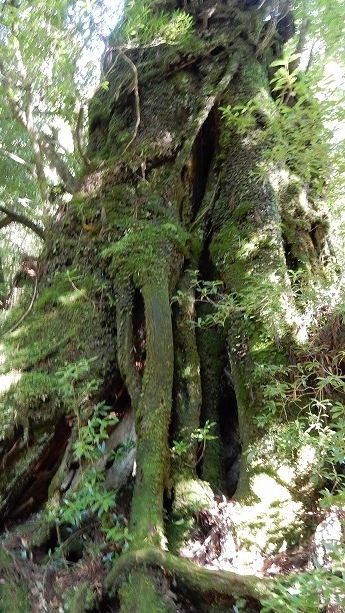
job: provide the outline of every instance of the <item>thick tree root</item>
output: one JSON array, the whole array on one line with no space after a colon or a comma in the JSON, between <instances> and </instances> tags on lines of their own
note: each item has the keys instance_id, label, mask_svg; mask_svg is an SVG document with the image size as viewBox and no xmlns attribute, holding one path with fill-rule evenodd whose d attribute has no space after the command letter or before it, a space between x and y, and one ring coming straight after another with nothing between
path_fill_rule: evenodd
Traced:
<instances>
[{"instance_id":1,"label":"thick tree root","mask_svg":"<svg viewBox=\"0 0 345 613\"><path fill-rule=\"evenodd\" d=\"M196 565L188 560L179 558L167 552L153 548L148 548L129 552L122 555L119 561L115 563L106 580L106 589L111 595L115 595L124 578L134 567L159 567L185 584L187 588L200 594L207 595L211 594L220 598L248 598L259 601L272 595L270 587L273 581L265 578L251 575L242 575L234 572L210 570Z\"/></svg>"},{"instance_id":2,"label":"thick tree root","mask_svg":"<svg viewBox=\"0 0 345 613\"><path fill-rule=\"evenodd\" d=\"M137 455L137 472L132 501L131 512L130 530L136 544L147 543L147 539L156 543L160 541L164 532L163 511L163 497L168 471L168 431L170 419L173 376L173 347L170 304L167 283L161 282L147 285L141 289L145 307L146 331L147 329L145 370L143 378L140 400L136 412Z\"/></svg>"},{"instance_id":3,"label":"thick tree root","mask_svg":"<svg viewBox=\"0 0 345 613\"><path fill-rule=\"evenodd\" d=\"M190 276L184 273L177 290L181 293L178 304L175 309L174 341L175 363L174 400L174 436L176 440L185 444L187 450L182 459L173 464L173 471L172 480L174 484L180 480L188 477L192 479L196 477L197 455L197 443L192 444L191 433L200 427L200 414L202 402L200 371L200 362L196 342L195 330L190 323L195 317L194 306L195 301L194 290L190 286Z\"/></svg>"},{"instance_id":4,"label":"thick tree root","mask_svg":"<svg viewBox=\"0 0 345 613\"><path fill-rule=\"evenodd\" d=\"M139 568L132 571L127 581L123 583L119 591L121 603L121 613L173 613L174 609L169 604L168 591L163 588L164 582L161 578L155 577L154 572Z\"/></svg>"}]
</instances>

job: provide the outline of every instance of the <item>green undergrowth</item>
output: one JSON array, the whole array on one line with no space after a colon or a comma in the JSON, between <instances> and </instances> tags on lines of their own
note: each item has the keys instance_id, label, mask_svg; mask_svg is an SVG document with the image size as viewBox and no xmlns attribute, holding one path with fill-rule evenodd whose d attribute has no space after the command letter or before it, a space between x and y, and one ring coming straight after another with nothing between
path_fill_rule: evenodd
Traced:
<instances>
[{"instance_id":1,"label":"green undergrowth","mask_svg":"<svg viewBox=\"0 0 345 613\"><path fill-rule=\"evenodd\" d=\"M328 286L325 281L314 288L300 286L293 291L301 309L311 308L312 300L314 312L313 323L309 330L309 341L300 345L288 335L279 339L280 347L267 345L268 337L265 321L261 326L253 352L251 381L254 385L260 386L262 397L262 410L253 418L258 434L246 450L246 460L254 479L264 473L271 479L276 479L277 489L285 490L288 497L292 494L295 500L302 501L306 507L316 497L315 489L322 497L320 504L325 507L337 504L338 496L344 486L345 447L343 435L345 428L344 389L344 354L342 341L344 328L342 301L334 311L330 311L331 298L328 293ZM252 281L251 288L244 288L233 295L222 294L223 289L219 281L207 282L200 280L197 271L190 271L191 283L202 301L214 309L190 324L203 331L221 325L226 329L235 316L248 320L246 330L255 332L257 321L263 320L267 310L268 299L263 298L268 295L272 317L279 306L282 290L276 283L273 293L263 279L259 285ZM290 365L284 359L284 347L288 347L293 347ZM263 355L274 352L280 358L273 365L270 359L262 359ZM270 459L269 467L266 459L268 450ZM173 300L178 301L182 298L177 294Z\"/></svg>"},{"instance_id":2,"label":"green undergrowth","mask_svg":"<svg viewBox=\"0 0 345 613\"><path fill-rule=\"evenodd\" d=\"M66 606L65 610L66 610L70 613L85 613L89 612L94 611L97 604L97 596L93 587L88 584L85 580L77 585L67 590L65 598Z\"/></svg>"},{"instance_id":3,"label":"green undergrowth","mask_svg":"<svg viewBox=\"0 0 345 613\"><path fill-rule=\"evenodd\" d=\"M71 460L79 465L78 475L74 481L73 486L64 497L56 496L61 475L54 479L49 488L49 499L44 516L48 523L55 526L58 534L60 534L60 528L67 528L67 532L82 528L84 522L97 516L107 544L103 543L101 547L109 562L117 549L126 548L131 537L124 522L123 516L118 514L116 508L117 489L106 487L106 464L121 462L128 451L132 449L134 443L130 440L122 441L119 446L113 449L107 445L110 434L118 422L117 416L104 401L93 402L102 380L93 377L92 367L97 361L97 356L90 358L85 358L74 364L68 364L56 373L61 396L66 405L75 417L74 433L71 440ZM60 541L60 546L54 553L63 555L68 545L68 537L66 543Z\"/></svg>"},{"instance_id":4,"label":"green undergrowth","mask_svg":"<svg viewBox=\"0 0 345 613\"><path fill-rule=\"evenodd\" d=\"M279 610L289 613L318 613L322 611L342 611L345 604L345 584L343 563L345 550L343 546L336 546L330 542L325 544L325 551L327 552L328 568L323 568L314 561L315 567L301 573L291 573L286 577L282 576L277 578L274 591L271 597L262 600L260 613L273 613Z\"/></svg>"},{"instance_id":5,"label":"green undergrowth","mask_svg":"<svg viewBox=\"0 0 345 613\"><path fill-rule=\"evenodd\" d=\"M28 589L19 578L18 570L13 561L12 557L6 554L1 547L0 554L0 571L1 575L0 586L0 611L16 611L16 613L28 613L31 609L31 604L28 598Z\"/></svg>"}]
</instances>

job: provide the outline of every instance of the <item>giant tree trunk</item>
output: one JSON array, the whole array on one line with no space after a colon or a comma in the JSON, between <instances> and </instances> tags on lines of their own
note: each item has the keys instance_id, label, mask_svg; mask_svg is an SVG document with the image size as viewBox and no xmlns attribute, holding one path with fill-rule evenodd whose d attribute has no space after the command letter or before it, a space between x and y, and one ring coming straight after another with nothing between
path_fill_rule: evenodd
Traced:
<instances>
[{"instance_id":1,"label":"giant tree trunk","mask_svg":"<svg viewBox=\"0 0 345 613\"><path fill-rule=\"evenodd\" d=\"M19 575L33 585L40 573L51 578L53 563L46 561L46 574L39 564L39 552L55 549L92 563L69 539L66 515L58 511L83 488L88 458L78 462L72 450L83 428L91 421L95 404L103 401L122 421L110 435L97 466L105 468L107 489L116 490L132 478L133 490L118 495L119 507L127 509L128 538L106 542L89 508L77 531L102 540L101 547L113 564L99 562L97 578L104 588L88 587L87 574L75 577L75 587L57 569L40 596L47 601L61 598L74 611L95 610L97 600L115 611L119 598L121 612L155 612L191 609L193 602L199 611L226 611L242 596L254 612L270 589L270 582L232 572L202 570L178 555L198 523L200 511L213 503L214 493L235 494L237 503L233 519L238 541L245 536L249 552L258 538L258 527L251 534L242 527L248 517L267 517L267 528L261 531L261 549L274 548L295 529L310 493L307 487L301 494L301 477L288 458L277 459L274 436L283 425L270 424L266 432L258 427L258 417L266 412L264 390L274 374L283 385L293 352L297 350L294 297L288 273L287 256L295 247L282 233L283 214L290 204L280 181L298 185L298 178L288 169L267 162L266 151L275 144L265 131L269 116L277 112L269 90L268 64L280 52L282 32L267 38L267 49L260 45L266 33L263 13L249 2L232 2L209 7L191 2L196 32L174 45L110 46L104 69L109 86L98 91L90 104L89 156L94 164L70 204L61 208L48 233L37 303L18 329L4 337L4 408L0 420L4 471L0 483L2 524L11 530L4 546L8 556L1 566L5 584ZM205 281L222 280L222 292L231 297L224 328L195 328L191 320L216 313L217 305L199 305L200 290L191 283L188 270L199 270ZM262 103L262 111L245 131L225 122L220 107L248 104L253 98ZM117 465L111 466L111 453L123 438L136 440L136 468L133 480L133 449ZM208 421L215 422L216 439L199 444L191 436ZM81 370L69 393L66 389L66 364L78 363ZM17 543L25 541L24 549L31 557L28 574L13 552ZM315 257L313 244L301 265L311 268ZM174 440L180 444L180 455L169 452ZM23 524L21 537L13 527L19 518ZM284 2L284 24L292 18ZM303 243L312 242L307 226ZM44 506L51 514L36 515ZM284 480L282 467L286 467L289 481ZM32 598L38 600L38 591L32 588ZM13 610L4 600L3 611ZM82 552L83 540L75 534ZM98 389L89 382L98 378Z\"/></svg>"}]
</instances>

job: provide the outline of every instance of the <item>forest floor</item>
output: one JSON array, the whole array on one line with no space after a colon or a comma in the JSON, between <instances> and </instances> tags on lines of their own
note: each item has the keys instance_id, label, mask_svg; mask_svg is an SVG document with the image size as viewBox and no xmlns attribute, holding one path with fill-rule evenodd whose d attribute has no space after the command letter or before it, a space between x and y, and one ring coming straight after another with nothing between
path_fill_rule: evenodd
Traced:
<instances>
[{"instance_id":1,"label":"forest floor","mask_svg":"<svg viewBox=\"0 0 345 613\"><path fill-rule=\"evenodd\" d=\"M37 517L27 520L27 533L14 524L8 527L1 540L2 548L13 560L16 573L29 587L33 613L40 613L48 611L64 611L63 604L69 591L73 594L77 588L92 596L93 601L102 604L102 611L113 613L119 611L119 602L104 600L103 586L112 561L126 543L120 541L117 545L105 543L98 518L81 527L62 534L54 529L44 547L30 547L30 525ZM325 561L325 542L339 542L339 525L343 525L345 511L334 510L309 512L307 520L310 527L310 537L302 542L293 546L283 541L278 553L274 554L237 542L235 526L233 519L240 505L235 500L219 495L214 498L213 504L199 511L195 528L184 545L177 553L200 566L213 570L229 571L243 575L253 575L264 577L285 576L291 573L299 573L315 567L315 558L324 565ZM128 523L130 498L128 492L119 502L116 512L123 526ZM183 602L175 597L174 602L177 611L195 613L193 603ZM5 576L0 572L0 581L4 582ZM101 609L91 607L90 611Z\"/></svg>"}]
</instances>

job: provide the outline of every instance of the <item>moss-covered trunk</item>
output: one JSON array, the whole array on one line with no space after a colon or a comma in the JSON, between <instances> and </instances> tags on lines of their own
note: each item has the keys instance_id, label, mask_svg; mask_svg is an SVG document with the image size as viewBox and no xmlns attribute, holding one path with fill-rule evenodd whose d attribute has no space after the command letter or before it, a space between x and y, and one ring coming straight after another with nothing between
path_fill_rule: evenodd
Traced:
<instances>
[{"instance_id":1,"label":"moss-covered trunk","mask_svg":"<svg viewBox=\"0 0 345 613\"><path fill-rule=\"evenodd\" d=\"M138 472L133 493L131 515L131 532L137 546L150 542L159 544L164 537L163 516L163 496L169 473L168 431L171 415L173 372L173 347L169 297L167 285L164 280L159 284L151 284L142 288L145 310L146 332L146 355L141 396L136 413L137 449L137 460Z\"/></svg>"},{"instance_id":2,"label":"moss-covered trunk","mask_svg":"<svg viewBox=\"0 0 345 613\"><path fill-rule=\"evenodd\" d=\"M255 611L270 592L271 583L235 572L198 570L191 561L179 560L190 538L202 531L206 508L214 503L214 493L237 494L231 521L240 550L273 550L298 527L303 506L298 497L300 485L287 457L278 462L275 443L283 423L279 416L264 429L268 385L275 379L282 387L289 378L287 368L297 345L294 296L288 271L292 249L298 258L296 231L284 232L289 204L298 200L298 178L266 156L276 143L268 124L277 112L269 89L268 64L281 51L282 31L268 38L266 16L253 3L235 2L207 7L193 2L187 12L168 13L163 33L159 31L158 10L153 2L150 19L158 21L155 39L127 47L114 41L127 35L125 20L113 37L103 66L107 85L99 89L91 101L89 151L92 166L80 183L80 191L67 206L62 205L49 231L35 306L16 331L3 337L3 411L0 420L4 472L0 481L0 511L2 523L11 528L7 549L19 542L35 571L25 579L40 586L31 592L45 604L57 602L74 612L121 605L121 612L187 611L190 605L201 611L228 611L238 598L247 598L248 610ZM95 565L95 577L90 586L75 573L75 587L55 562L54 555L62 561L70 556ZM228 115L232 108L247 109L250 121L245 125ZM303 264L310 274L316 255L306 249ZM284 22L293 20L287 3L283 3ZM22 535L11 529L18 517L23 524ZM224 328L206 325L224 317ZM180 8L172 2L165 3L167 12ZM3 566L1 578L14 580ZM296 412L289 407L284 417L293 418ZM304 227L304 240L311 236L306 223ZM267 38L265 54L259 41ZM21 312L14 312L8 329ZM43 515L30 515L44 508ZM115 416L121 423L114 429Z\"/></svg>"},{"instance_id":3,"label":"moss-covered trunk","mask_svg":"<svg viewBox=\"0 0 345 613\"><path fill-rule=\"evenodd\" d=\"M222 152L224 159L219 186L219 196L215 203L212 221L213 230L210 253L228 292L234 296L234 308L228 322L227 341L232 375L237 399L239 424L243 449L242 465L237 496L246 497L251 495L251 472L246 459L249 448L256 445L262 437L262 431L258 429L256 419L265 409L263 393L270 371L268 366L272 364L283 369L289 362L289 347L294 341L293 312L293 298L287 270L282 232L282 220L280 204L269 179L277 170L265 160L265 148L274 144L265 142L265 128L255 123L250 132L241 134L236 127L224 128L222 136ZM239 105L245 107L252 99L261 103L262 122L266 114L275 113L274 105L269 95L267 73L249 51L248 47L243 46L243 62L242 69L236 80L236 87L231 84L222 102L232 107ZM267 457L265 463L267 473L272 472Z\"/></svg>"}]
</instances>

